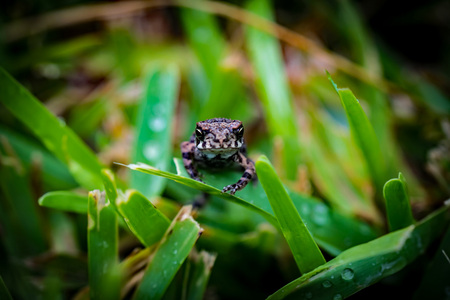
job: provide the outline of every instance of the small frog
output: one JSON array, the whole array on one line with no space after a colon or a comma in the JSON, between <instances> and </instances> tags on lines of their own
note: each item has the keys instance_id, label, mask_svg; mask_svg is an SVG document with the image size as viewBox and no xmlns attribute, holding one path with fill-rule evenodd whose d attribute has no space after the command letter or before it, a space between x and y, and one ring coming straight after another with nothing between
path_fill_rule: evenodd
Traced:
<instances>
[{"instance_id":1,"label":"small frog","mask_svg":"<svg viewBox=\"0 0 450 300\"><path fill-rule=\"evenodd\" d=\"M208 169L217 170L236 168L244 169L244 173L237 183L225 186L221 192L229 192L233 195L238 191L243 189L247 185L250 180L256 176L254 162L246 156L246 147L244 139L244 128L241 121L222 118L214 118L203 121L197 123L195 131L189 141L185 141L181 145L182 156L184 165L188 173L192 178L201 182L200 175L197 169L197 166Z\"/></svg>"}]
</instances>

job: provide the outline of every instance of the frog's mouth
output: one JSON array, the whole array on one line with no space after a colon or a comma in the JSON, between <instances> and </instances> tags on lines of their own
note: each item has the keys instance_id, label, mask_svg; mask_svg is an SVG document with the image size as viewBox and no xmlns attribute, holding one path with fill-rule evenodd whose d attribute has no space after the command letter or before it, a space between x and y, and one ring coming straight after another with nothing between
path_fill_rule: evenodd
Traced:
<instances>
[{"instance_id":1,"label":"frog's mouth","mask_svg":"<svg viewBox=\"0 0 450 300\"><path fill-rule=\"evenodd\" d=\"M225 153L235 152L238 151L239 148L230 147L230 148L203 148L198 147L199 150L204 153L218 154Z\"/></svg>"}]
</instances>

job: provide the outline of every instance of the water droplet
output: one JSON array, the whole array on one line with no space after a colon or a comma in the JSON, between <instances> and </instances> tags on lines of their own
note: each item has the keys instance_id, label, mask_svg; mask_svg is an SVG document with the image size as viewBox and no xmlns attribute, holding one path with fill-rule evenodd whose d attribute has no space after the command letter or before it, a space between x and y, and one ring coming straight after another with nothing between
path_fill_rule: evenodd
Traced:
<instances>
[{"instance_id":1,"label":"water droplet","mask_svg":"<svg viewBox=\"0 0 450 300\"><path fill-rule=\"evenodd\" d=\"M147 159L152 161L159 157L159 148L158 144L153 141L148 141L144 146L143 153L146 158Z\"/></svg>"},{"instance_id":2,"label":"water droplet","mask_svg":"<svg viewBox=\"0 0 450 300\"><path fill-rule=\"evenodd\" d=\"M346 280L350 280L353 279L354 275L354 271L352 269L348 268L347 268L343 270L341 274L342 279Z\"/></svg>"},{"instance_id":3,"label":"water droplet","mask_svg":"<svg viewBox=\"0 0 450 300\"><path fill-rule=\"evenodd\" d=\"M149 128L154 131L157 132L164 130L166 127L166 123L164 119L160 117L154 117L149 119L148 124Z\"/></svg>"},{"instance_id":4,"label":"water droplet","mask_svg":"<svg viewBox=\"0 0 450 300\"><path fill-rule=\"evenodd\" d=\"M324 288L328 288L332 286L332 283L329 281L327 280L323 282L322 285Z\"/></svg>"},{"instance_id":5,"label":"water droplet","mask_svg":"<svg viewBox=\"0 0 450 300\"><path fill-rule=\"evenodd\" d=\"M342 300L343 298L341 294L336 294L335 296L334 294L333 300Z\"/></svg>"},{"instance_id":6,"label":"water droplet","mask_svg":"<svg viewBox=\"0 0 450 300\"><path fill-rule=\"evenodd\" d=\"M178 251L176 248L173 252L174 255L176 255Z\"/></svg>"},{"instance_id":7,"label":"water droplet","mask_svg":"<svg viewBox=\"0 0 450 300\"><path fill-rule=\"evenodd\" d=\"M307 299L312 299L313 296L311 292L307 292L305 295Z\"/></svg>"}]
</instances>

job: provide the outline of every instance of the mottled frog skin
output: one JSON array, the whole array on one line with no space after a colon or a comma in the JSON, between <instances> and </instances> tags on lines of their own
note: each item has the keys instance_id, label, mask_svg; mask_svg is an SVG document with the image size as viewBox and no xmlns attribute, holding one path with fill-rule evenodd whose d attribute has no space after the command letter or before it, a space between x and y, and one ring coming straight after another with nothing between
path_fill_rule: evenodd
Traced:
<instances>
[{"instance_id":1,"label":"mottled frog skin","mask_svg":"<svg viewBox=\"0 0 450 300\"><path fill-rule=\"evenodd\" d=\"M245 170L238 182L224 187L222 192L230 192L230 194L234 194L238 191L243 189L256 175L254 162L246 156L246 147L244 139L244 128L241 121L222 118L214 118L196 123L196 128L189 141L185 141L181 145L182 156L184 165L189 175L196 180L201 181L197 167L215 170L238 168Z\"/></svg>"}]
</instances>

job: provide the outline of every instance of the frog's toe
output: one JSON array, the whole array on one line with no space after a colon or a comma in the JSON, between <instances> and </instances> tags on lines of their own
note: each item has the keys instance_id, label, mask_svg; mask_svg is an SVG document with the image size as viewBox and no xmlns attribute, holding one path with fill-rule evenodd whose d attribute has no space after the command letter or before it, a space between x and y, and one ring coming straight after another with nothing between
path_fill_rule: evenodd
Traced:
<instances>
[{"instance_id":1,"label":"frog's toe","mask_svg":"<svg viewBox=\"0 0 450 300\"><path fill-rule=\"evenodd\" d=\"M236 184L231 184L233 185L229 185L223 188L222 192L225 193L229 191L230 191L230 194L233 195L238 191L238 185Z\"/></svg>"}]
</instances>

